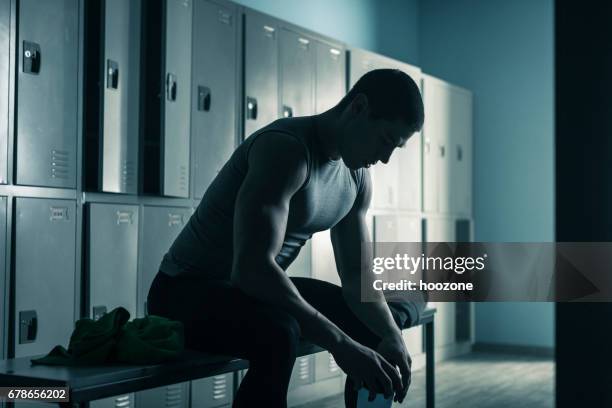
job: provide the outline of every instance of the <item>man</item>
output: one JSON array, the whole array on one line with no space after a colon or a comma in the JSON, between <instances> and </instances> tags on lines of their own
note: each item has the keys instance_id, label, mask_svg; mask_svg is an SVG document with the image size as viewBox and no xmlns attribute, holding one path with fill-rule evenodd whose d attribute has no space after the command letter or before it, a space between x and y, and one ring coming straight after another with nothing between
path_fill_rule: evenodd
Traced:
<instances>
[{"instance_id":1,"label":"man","mask_svg":"<svg viewBox=\"0 0 612 408\"><path fill-rule=\"evenodd\" d=\"M329 350L337 363L349 376L345 389L346 406L355 406L357 388L364 385L373 395L376 391L403 401L410 382L410 359L398 327L415 316L407 316L405 310L388 305L381 294L377 302L360 302L360 244L368 239L365 217L371 198L371 181L367 168L379 161L387 163L394 149L403 146L411 135L421 129L423 122L423 105L417 85L402 71L386 69L372 71L363 76L337 106L319 115L278 120L258 131L240 145L209 187L197 209L164 258L148 296L148 312L182 321L185 327L186 347L248 359L251 364L234 401L235 406L283 407L300 336ZM329 228L342 286L307 278L288 278L285 271L312 234Z\"/></svg>"}]
</instances>

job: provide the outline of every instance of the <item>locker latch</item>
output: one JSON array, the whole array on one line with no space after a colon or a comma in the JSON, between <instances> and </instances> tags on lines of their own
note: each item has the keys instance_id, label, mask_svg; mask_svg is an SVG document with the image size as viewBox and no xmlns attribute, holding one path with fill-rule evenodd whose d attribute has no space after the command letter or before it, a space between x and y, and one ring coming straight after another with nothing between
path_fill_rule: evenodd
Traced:
<instances>
[{"instance_id":1,"label":"locker latch","mask_svg":"<svg viewBox=\"0 0 612 408\"><path fill-rule=\"evenodd\" d=\"M203 111L207 112L210 111L211 101L211 93L210 88L203 86L198 86L198 111Z\"/></svg>"},{"instance_id":2,"label":"locker latch","mask_svg":"<svg viewBox=\"0 0 612 408\"><path fill-rule=\"evenodd\" d=\"M246 102L246 113L247 119L256 120L257 118L257 99L252 97L247 97Z\"/></svg>"},{"instance_id":3,"label":"locker latch","mask_svg":"<svg viewBox=\"0 0 612 408\"><path fill-rule=\"evenodd\" d=\"M282 113L285 118L293 117L293 112L291 107L284 105L283 106L283 111Z\"/></svg>"},{"instance_id":4,"label":"locker latch","mask_svg":"<svg viewBox=\"0 0 612 408\"><path fill-rule=\"evenodd\" d=\"M37 314L35 310L31 310L29 311L23 311L19 312L19 343L22 344L27 343L31 343L35 341L37 336Z\"/></svg>"},{"instance_id":5,"label":"locker latch","mask_svg":"<svg viewBox=\"0 0 612 408\"><path fill-rule=\"evenodd\" d=\"M40 48L39 44L33 42L25 41L23 43L23 72L31 74L39 74L40 70L41 62L41 57Z\"/></svg>"},{"instance_id":6,"label":"locker latch","mask_svg":"<svg viewBox=\"0 0 612 408\"><path fill-rule=\"evenodd\" d=\"M94 306L92 309L92 318L93 320L97 320L103 316L107 311L107 310L106 306Z\"/></svg>"},{"instance_id":7,"label":"locker latch","mask_svg":"<svg viewBox=\"0 0 612 408\"><path fill-rule=\"evenodd\" d=\"M119 71L119 66L117 62L109 59L107 62L107 89L118 89Z\"/></svg>"},{"instance_id":8,"label":"locker latch","mask_svg":"<svg viewBox=\"0 0 612 408\"><path fill-rule=\"evenodd\" d=\"M167 100L172 101L176 101L177 93L177 79L176 75L171 73L167 73L166 82L166 96Z\"/></svg>"},{"instance_id":9,"label":"locker latch","mask_svg":"<svg viewBox=\"0 0 612 408\"><path fill-rule=\"evenodd\" d=\"M457 159L458 161L462 161L463 157L463 151L461 146L459 144L457 147Z\"/></svg>"}]
</instances>

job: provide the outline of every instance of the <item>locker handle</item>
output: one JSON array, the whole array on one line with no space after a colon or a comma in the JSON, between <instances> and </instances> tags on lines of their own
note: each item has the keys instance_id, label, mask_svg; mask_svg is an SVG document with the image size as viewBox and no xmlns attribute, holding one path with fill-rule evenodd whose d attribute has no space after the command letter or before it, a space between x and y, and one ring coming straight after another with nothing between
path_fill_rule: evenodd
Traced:
<instances>
[{"instance_id":1,"label":"locker handle","mask_svg":"<svg viewBox=\"0 0 612 408\"><path fill-rule=\"evenodd\" d=\"M293 111L291 107L284 105L283 106L283 111L282 113L285 118L293 117Z\"/></svg>"},{"instance_id":2,"label":"locker handle","mask_svg":"<svg viewBox=\"0 0 612 408\"><path fill-rule=\"evenodd\" d=\"M177 78L175 74L171 73L167 73L166 80L166 99L169 101L176 101L177 93Z\"/></svg>"},{"instance_id":3,"label":"locker handle","mask_svg":"<svg viewBox=\"0 0 612 408\"><path fill-rule=\"evenodd\" d=\"M19 343L21 344L34 342L36 340L38 324L37 313L34 309L29 311L23 311L19 312Z\"/></svg>"},{"instance_id":4,"label":"locker handle","mask_svg":"<svg viewBox=\"0 0 612 408\"><path fill-rule=\"evenodd\" d=\"M109 59L107 61L107 76L106 74L107 82L107 89L118 89L119 71L119 66L117 62Z\"/></svg>"},{"instance_id":5,"label":"locker handle","mask_svg":"<svg viewBox=\"0 0 612 408\"><path fill-rule=\"evenodd\" d=\"M23 41L23 72L31 74L39 74L41 66L41 54L40 45L34 42L27 41Z\"/></svg>"},{"instance_id":6,"label":"locker handle","mask_svg":"<svg viewBox=\"0 0 612 408\"><path fill-rule=\"evenodd\" d=\"M439 145L440 155L441 157L445 157L445 146L441 145L440 147Z\"/></svg>"},{"instance_id":7,"label":"locker handle","mask_svg":"<svg viewBox=\"0 0 612 408\"><path fill-rule=\"evenodd\" d=\"M198 111L203 111L207 112L210 111L211 103L211 92L210 88L203 86L198 85Z\"/></svg>"},{"instance_id":8,"label":"locker handle","mask_svg":"<svg viewBox=\"0 0 612 408\"><path fill-rule=\"evenodd\" d=\"M430 151L430 141L428 140L426 140L424 144L424 147L425 153L429 153Z\"/></svg>"},{"instance_id":9,"label":"locker handle","mask_svg":"<svg viewBox=\"0 0 612 408\"><path fill-rule=\"evenodd\" d=\"M246 102L247 111L246 114L247 119L255 120L257 119L258 107L258 103L256 98L252 97L247 97Z\"/></svg>"},{"instance_id":10,"label":"locker handle","mask_svg":"<svg viewBox=\"0 0 612 408\"><path fill-rule=\"evenodd\" d=\"M463 157L463 152L462 147L461 145L457 145L457 159L458 161L462 161Z\"/></svg>"}]
</instances>

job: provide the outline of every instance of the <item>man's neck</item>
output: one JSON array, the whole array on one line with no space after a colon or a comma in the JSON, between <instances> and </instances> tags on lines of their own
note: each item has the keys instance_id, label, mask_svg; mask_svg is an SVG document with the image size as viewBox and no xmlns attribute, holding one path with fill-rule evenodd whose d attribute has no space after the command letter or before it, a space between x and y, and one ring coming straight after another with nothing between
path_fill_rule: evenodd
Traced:
<instances>
[{"instance_id":1,"label":"man's neck","mask_svg":"<svg viewBox=\"0 0 612 408\"><path fill-rule=\"evenodd\" d=\"M317 115L315 117L316 137L324 153L329 159L336 160L340 159L339 142L340 135L337 129L337 115L332 109Z\"/></svg>"}]
</instances>

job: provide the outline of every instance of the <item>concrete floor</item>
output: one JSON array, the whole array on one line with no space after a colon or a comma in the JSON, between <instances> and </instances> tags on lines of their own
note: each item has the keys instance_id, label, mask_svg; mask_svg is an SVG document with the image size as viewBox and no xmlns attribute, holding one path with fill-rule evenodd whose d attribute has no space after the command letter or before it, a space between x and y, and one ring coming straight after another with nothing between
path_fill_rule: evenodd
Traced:
<instances>
[{"instance_id":1,"label":"concrete floor","mask_svg":"<svg viewBox=\"0 0 612 408\"><path fill-rule=\"evenodd\" d=\"M475 352L457 358L439 363L436 367L436 408L550 408L554 407L554 362L552 358L527 356L520 356ZM425 408L425 380L424 369L413 372L413 381L408 396L402 405L397 404L393 407ZM299 408L335 408L344 407L342 395L299 406Z\"/></svg>"}]
</instances>

